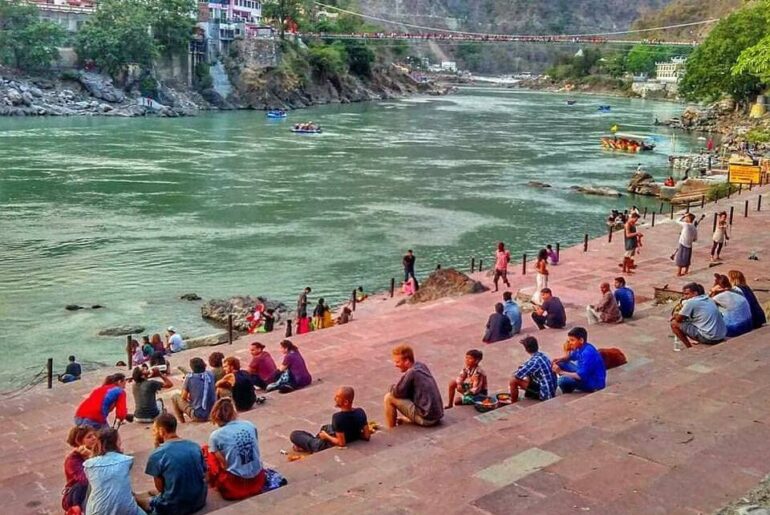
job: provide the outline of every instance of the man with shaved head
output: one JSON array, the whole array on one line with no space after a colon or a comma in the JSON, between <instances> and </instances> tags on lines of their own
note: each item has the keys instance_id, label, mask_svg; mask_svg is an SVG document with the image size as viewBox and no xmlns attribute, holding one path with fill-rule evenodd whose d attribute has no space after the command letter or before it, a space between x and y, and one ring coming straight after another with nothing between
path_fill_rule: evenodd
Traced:
<instances>
[{"instance_id":1,"label":"man with shaved head","mask_svg":"<svg viewBox=\"0 0 770 515\"><path fill-rule=\"evenodd\" d=\"M341 410L333 415L331 424L323 426L315 436L306 431L292 431L290 438L295 450L301 452L318 452L333 446L345 447L348 443L358 440L370 440L370 430L366 414L362 408L353 408L354 390L351 386L342 386L337 389L334 399L335 405Z\"/></svg>"},{"instance_id":2,"label":"man with shaved head","mask_svg":"<svg viewBox=\"0 0 770 515\"><path fill-rule=\"evenodd\" d=\"M617 323L622 322L623 318L618 304L610 289L609 283L603 282L600 287L602 298L598 304L594 305L588 305L586 309L586 314L589 324L604 323Z\"/></svg>"}]
</instances>

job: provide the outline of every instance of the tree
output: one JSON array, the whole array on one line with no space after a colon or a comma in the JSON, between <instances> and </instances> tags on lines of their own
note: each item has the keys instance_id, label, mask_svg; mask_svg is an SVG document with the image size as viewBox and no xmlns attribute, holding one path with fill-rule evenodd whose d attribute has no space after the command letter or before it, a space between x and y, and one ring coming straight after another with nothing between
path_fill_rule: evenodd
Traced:
<instances>
[{"instance_id":1,"label":"tree","mask_svg":"<svg viewBox=\"0 0 770 515\"><path fill-rule=\"evenodd\" d=\"M298 20L300 16L301 7L303 3L302 0L267 0L262 5L262 13L263 17L277 21L279 25L279 31L280 39L284 40L286 27L288 20Z\"/></svg>"},{"instance_id":2,"label":"tree","mask_svg":"<svg viewBox=\"0 0 770 515\"><path fill-rule=\"evenodd\" d=\"M375 60L375 55L373 51L364 44L358 41L351 41L347 40L343 44L347 58L347 64L351 72L362 77L371 77L372 65Z\"/></svg>"},{"instance_id":3,"label":"tree","mask_svg":"<svg viewBox=\"0 0 770 515\"><path fill-rule=\"evenodd\" d=\"M754 76L760 80L764 86L770 86L770 34L755 45L744 50L740 55L737 63L732 70L733 75L738 76L746 74Z\"/></svg>"},{"instance_id":4,"label":"tree","mask_svg":"<svg viewBox=\"0 0 770 515\"><path fill-rule=\"evenodd\" d=\"M16 0L0 0L0 62L25 70L40 68L49 66L51 62L59 56L58 47L63 44L67 33L58 25L49 21L39 19L39 13L36 6Z\"/></svg>"},{"instance_id":5,"label":"tree","mask_svg":"<svg viewBox=\"0 0 770 515\"><path fill-rule=\"evenodd\" d=\"M656 63L668 61L676 55L680 55L684 53L680 50L669 47L645 45L635 45L629 52L626 58L625 63L626 71L635 74L645 74L651 76L656 72Z\"/></svg>"},{"instance_id":6,"label":"tree","mask_svg":"<svg viewBox=\"0 0 770 515\"><path fill-rule=\"evenodd\" d=\"M736 63L743 52L759 44L768 33L768 16L767 3L763 5L747 7L740 10L719 22L706 39L691 55L687 62L685 75L680 85L680 93L690 100L714 100L726 94L731 96L738 102L744 102L760 90L760 80L749 71L749 63L758 63L754 58L763 54L749 51L744 60L734 69Z\"/></svg>"},{"instance_id":7,"label":"tree","mask_svg":"<svg viewBox=\"0 0 770 515\"><path fill-rule=\"evenodd\" d=\"M327 77L344 73L347 67L345 51L341 45L336 44L332 45L321 45L310 47L308 55L308 60L315 71L321 76Z\"/></svg>"},{"instance_id":8,"label":"tree","mask_svg":"<svg viewBox=\"0 0 770 515\"><path fill-rule=\"evenodd\" d=\"M161 52L173 52L187 49L195 23L195 14L197 10L197 0L153 0L151 8L152 21L152 32Z\"/></svg>"},{"instance_id":9,"label":"tree","mask_svg":"<svg viewBox=\"0 0 770 515\"><path fill-rule=\"evenodd\" d=\"M152 22L151 12L143 0L101 0L96 11L80 30L77 36L75 48L80 59L91 59L102 69L114 76L123 71L130 64L138 64L145 67L151 66L152 62L159 54L158 46L150 34Z\"/></svg>"}]
</instances>

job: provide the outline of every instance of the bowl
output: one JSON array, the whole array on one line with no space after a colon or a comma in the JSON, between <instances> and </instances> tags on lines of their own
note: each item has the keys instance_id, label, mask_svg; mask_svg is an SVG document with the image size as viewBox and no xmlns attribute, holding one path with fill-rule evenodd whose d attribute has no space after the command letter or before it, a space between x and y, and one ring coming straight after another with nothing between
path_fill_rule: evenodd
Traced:
<instances>
[{"instance_id":1,"label":"bowl","mask_svg":"<svg viewBox=\"0 0 770 515\"><path fill-rule=\"evenodd\" d=\"M499 407L499 403L495 397L485 397L481 399L474 402L474 406L477 411L484 413L495 409Z\"/></svg>"},{"instance_id":2,"label":"bowl","mask_svg":"<svg viewBox=\"0 0 770 515\"><path fill-rule=\"evenodd\" d=\"M512 404L512 398L510 394L508 393L500 393L496 395L496 399L499 405L507 405Z\"/></svg>"}]
</instances>

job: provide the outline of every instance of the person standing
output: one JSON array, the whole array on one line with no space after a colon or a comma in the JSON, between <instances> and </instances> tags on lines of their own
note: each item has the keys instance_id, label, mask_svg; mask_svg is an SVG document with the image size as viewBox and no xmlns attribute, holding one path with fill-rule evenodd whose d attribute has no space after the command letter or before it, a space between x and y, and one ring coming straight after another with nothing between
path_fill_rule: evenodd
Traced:
<instances>
[{"instance_id":1,"label":"person standing","mask_svg":"<svg viewBox=\"0 0 770 515\"><path fill-rule=\"evenodd\" d=\"M546 249L541 249L538 254L536 265L536 285L535 292L532 298L533 303L539 304L542 302L541 291L546 288L547 288L549 271L548 270L548 254Z\"/></svg>"},{"instance_id":2,"label":"person standing","mask_svg":"<svg viewBox=\"0 0 770 515\"><path fill-rule=\"evenodd\" d=\"M506 250L503 242L499 242L496 253L495 269L493 282L495 286L495 292L499 291L498 282L502 276L503 281L506 286L510 287L510 284L507 278L507 269L510 258L510 252Z\"/></svg>"},{"instance_id":3,"label":"person standing","mask_svg":"<svg viewBox=\"0 0 770 515\"><path fill-rule=\"evenodd\" d=\"M414 254L412 249L409 249L402 259L402 263L404 268L404 282L408 281L410 277L413 279L415 291L419 289L419 284L416 278L415 273L415 266L416 258Z\"/></svg>"},{"instance_id":4,"label":"person standing","mask_svg":"<svg viewBox=\"0 0 770 515\"><path fill-rule=\"evenodd\" d=\"M297 302L297 315L298 319L303 319L307 318L308 294L312 291L310 287L306 287L300 295Z\"/></svg>"},{"instance_id":5,"label":"person standing","mask_svg":"<svg viewBox=\"0 0 770 515\"><path fill-rule=\"evenodd\" d=\"M697 226L694 214L688 213L683 216L679 221L681 228L677 249L671 257L675 262L678 269L677 276L681 277L687 274L691 265L692 251L693 244L697 239Z\"/></svg>"},{"instance_id":6,"label":"person standing","mask_svg":"<svg viewBox=\"0 0 770 515\"><path fill-rule=\"evenodd\" d=\"M205 506L207 497L207 488L205 480L206 469L202 449L198 444L190 440L180 438L177 434L177 419L171 413L164 413L156 418L152 427L155 449L149 456L144 472L153 477L156 491L138 498L139 505L146 511L154 515L187 515L198 511Z\"/></svg>"},{"instance_id":7,"label":"person standing","mask_svg":"<svg viewBox=\"0 0 770 515\"><path fill-rule=\"evenodd\" d=\"M625 251L623 261L621 265L623 273L631 274L636 267L634 263L634 259L641 235L638 231L636 225L639 218L639 214L632 214L625 223L624 228L624 247Z\"/></svg>"},{"instance_id":8,"label":"person standing","mask_svg":"<svg viewBox=\"0 0 770 515\"><path fill-rule=\"evenodd\" d=\"M718 215L717 225L712 238L712 247L710 255L712 262L720 260L720 255L724 245L729 238L727 234L728 225L726 212L722 211Z\"/></svg>"}]
</instances>

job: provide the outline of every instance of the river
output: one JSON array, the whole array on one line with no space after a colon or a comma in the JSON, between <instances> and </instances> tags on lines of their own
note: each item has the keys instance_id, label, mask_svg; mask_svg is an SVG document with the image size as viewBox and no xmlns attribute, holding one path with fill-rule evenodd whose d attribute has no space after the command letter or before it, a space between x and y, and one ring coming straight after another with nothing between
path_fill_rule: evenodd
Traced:
<instances>
[{"instance_id":1,"label":"river","mask_svg":"<svg viewBox=\"0 0 770 515\"><path fill-rule=\"evenodd\" d=\"M497 240L506 241L515 256L534 253L543 243L575 244L586 231L601 232L609 208L649 205L648 199L588 197L568 190L568 186L589 184L623 189L637 162L663 177L672 141L663 133L655 152L637 156L603 152L597 140L615 122L628 132L654 133L653 120L677 115L682 106L669 103L588 96L567 107L564 96L504 89L466 88L456 95L315 108L291 113L288 122L270 122L259 112L212 113L192 118L0 118L0 352L6 364L0 371L0 390L23 384L52 357L59 372L71 352L87 363L113 363L124 356L124 338L97 337L100 328L137 323L153 334L172 324L189 337L215 332L199 317L199 304L178 300L181 293L194 292L205 298L252 293L285 300L292 307L300 288L311 284L314 296L339 301L358 284L369 290L382 290L399 274L402 251L414 248L422 274L439 264L468 267L470 256L483 257L488 264ZM289 132L289 123L309 119L323 124L323 135L298 136ZM104 305L101 310L65 311L65 304ZM532 189L525 184L533 179L554 185L548 189ZM612 104L612 114L598 114L597 104ZM677 138L677 152L697 143Z\"/></svg>"}]
</instances>

